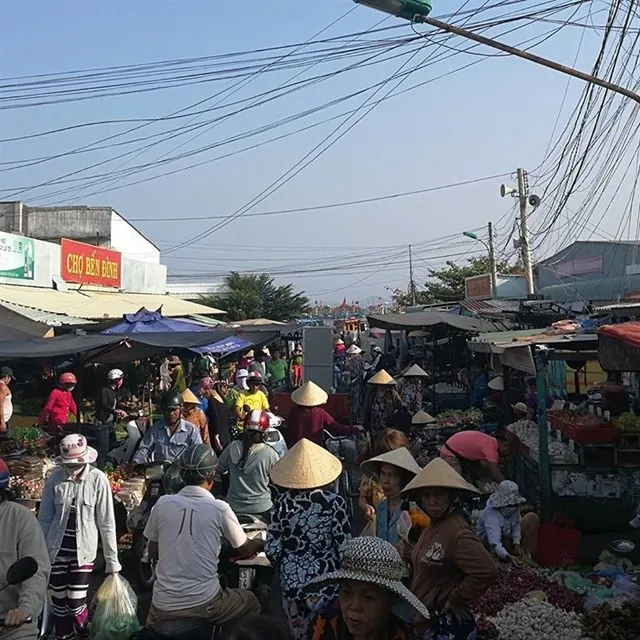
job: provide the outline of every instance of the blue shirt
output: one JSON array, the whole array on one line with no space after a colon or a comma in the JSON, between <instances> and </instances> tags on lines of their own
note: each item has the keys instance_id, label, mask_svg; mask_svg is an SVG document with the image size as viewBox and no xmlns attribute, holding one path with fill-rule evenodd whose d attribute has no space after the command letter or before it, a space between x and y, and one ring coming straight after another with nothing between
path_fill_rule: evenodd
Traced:
<instances>
[{"instance_id":1,"label":"blue shirt","mask_svg":"<svg viewBox=\"0 0 640 640\"><path fill-rule=\"evenodd\" d=\"M174 462L189 445L203 443L200 434L194 425L182 419L174 433L170 434L163 418L152 426L144 436L132 461L136 464L142 464L152 462Z\"/></svg>"},{"instance_id":2,"label":"blue shirt","mask_svg":"<svg viewBox=\"0 0 640 640\"><path fill-rule=\"evenodd\" d=\"M521 519L520 510L517 506L512 508L512 513L508 515L498 509L488 506L478 516L477 528L476 532L481 541L488 541L489 545L501 559L505 559L509 555L502 543L503 538L511 539L513 545L519 545L521 541Z\"/></svg>"}]
</instances>

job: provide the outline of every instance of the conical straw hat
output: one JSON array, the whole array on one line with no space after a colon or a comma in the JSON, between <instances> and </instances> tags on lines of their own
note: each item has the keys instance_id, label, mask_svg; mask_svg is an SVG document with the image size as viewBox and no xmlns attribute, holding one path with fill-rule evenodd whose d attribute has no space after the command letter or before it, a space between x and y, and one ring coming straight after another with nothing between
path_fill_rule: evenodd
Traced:
<instances>
[{"instance_id":1,"label":"conical straw hat","mask_svg":"<svg viewBox=\"0 0 640 640\"><path fill-rule=\"evenodd\" d=\"M304 438L289 450L285 456L273 466L270 472L270 477L274 484L287 489L313 489L326 486L335 481L342 472L342 463L324 448Z\"/></svg>"},{"instance_id":2,"label":"conical straw hat","mask_svg":"<svg viewBox=\"0 0 640 640\"><path fill-rule=\"evenodd\" d=\"M409 472L415 475L421 471L421 468L415 460L407 448L401 447L378 456L370 459L362 463L360 467L363 473L368 476L373 476L378 475L382 464L388 464Z\"/></svg>"},{"instance_id":3,"label":"conical straw hat","mask_svg":"<svg viewBox=\"0 0 640 640\"><path fill-rule=\"evenodd\" d=\"M191 390L187 388L187 389L181 393L182 399L185 404L196 404L200 405L201 403L197 397Z\"/></svg>"},{"instance_id":4,"label":"conical straw hat","mask_svg":"<svg viewBox=\"0 0 640 640\"><path fill-rule=\"evenodd\" d=\"M371 378L368 381L369 384L376 385L395 385L396 383L394 379L383 369L382 369Z\"/></svg>"},{"instance_id":5,"label":"conical straw hat","mask_svg":"<svg viewBox=\"0 0 640 640\"><path fill-rule=\"evenodd\" d=\"M456 489L476 493L480 493L477 489L469 483L459 474L445 461L441 458L435 458L424 467L408 485L404 488L402 493L406 494L412 491L432 487Z\"/></svg>"},{"instance_id":6,"label":"conical straw hat","mask_svg":"<svg viewBox=\"0 0 640 640\"><path fill-rule=\"evenodd\" d=\"M429 374L422 369L421 367L414 363L403 375L403 377L429 377Z\"/></svg>"},{"instance_id":7,"label":"conical straw hat","mask_svg":"<svg viewBox=\"0 0 640 640\"><path fill-rule=\"evenodd\" d=\"M412 418L412 424L416 425L425 424L433 424L437 422L437 419L432 416L423 410L420 410L414 414Z\"/></svg>"},{"instance_id":8,"label":"conical straw hat","mask_svg":"<svg viewBox=\"0 0 640 640\"><path fill-rule=\"evenodd\" d=\"M291 394L291 400L296 404L301 406L310 407L319 406L325 404L328 400L328 394L320 387L312 381L307 381L300 387Z\"/></svg>"},{"instance_id":9,"label":"conical straw hat","mask_svg":"<svg viewBox=\"0 0 640 640\"><path fill-rule=\"evenodd\" d=\"M503 391L504 389L504 380L502 376L497 376L489 381L488 386L490 389L498 391Z\"/></svg>"}]
</instances>

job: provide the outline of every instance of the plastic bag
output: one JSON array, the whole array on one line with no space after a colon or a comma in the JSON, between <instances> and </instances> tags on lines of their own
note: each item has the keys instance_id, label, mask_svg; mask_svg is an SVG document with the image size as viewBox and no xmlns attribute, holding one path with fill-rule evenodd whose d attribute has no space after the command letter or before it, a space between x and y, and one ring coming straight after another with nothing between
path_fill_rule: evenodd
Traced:
<instances>
[{"instance_id":1,"label":"plastic bag","mask_svg":"<svg viewBox=\"0 0 640 640\"><path fill-rule=\"evenodd\" d=\"M107 576L95 595L95 608L91 630L93 640L127 640L141 628L137 616L137 597L127 581L117 573Z\"/></svg>"}]
</instances>

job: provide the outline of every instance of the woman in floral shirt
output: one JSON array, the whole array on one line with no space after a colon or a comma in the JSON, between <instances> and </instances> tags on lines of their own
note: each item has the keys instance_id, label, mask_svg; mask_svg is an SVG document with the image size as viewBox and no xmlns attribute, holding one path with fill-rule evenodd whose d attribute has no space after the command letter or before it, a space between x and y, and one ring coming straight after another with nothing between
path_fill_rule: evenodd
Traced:
<instances>
[{"instance_id":1,"label":"woman in floral shirt","mask_svg":"<svg viewBox=\"0 0 640 640\"><path fill-rule=\"evenodd\" d=\"M307 640L311 621L317 611L323 611L335 601L337 589L335 584L320 585L309 591L303 591L303 587L319 576L337 570L344 547L351 538L351 530L345 499L326 487L337 479L342 470L342 463L326 450L306 439L302 439L273 467L270 474L273 483L284 490L275 503L264 551L274 567L279 571L284 610L288 620L294 640Z\"/></svg>"}]
</instances>

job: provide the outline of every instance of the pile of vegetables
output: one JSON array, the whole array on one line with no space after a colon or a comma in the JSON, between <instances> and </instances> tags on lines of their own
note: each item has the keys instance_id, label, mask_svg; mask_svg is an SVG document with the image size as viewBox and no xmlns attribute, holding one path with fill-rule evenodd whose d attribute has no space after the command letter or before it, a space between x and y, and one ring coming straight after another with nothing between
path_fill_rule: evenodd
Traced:
<instances>
[{"instance_id":1,"label":"pile of vegetables","mask_svg":"<svg viewBox=\"0 0 640 640\"><path fill-rule=\"evenodd\" d=\"M534 592L540 592L552 606L571 612L579 612L582 608L582 597L557 583L549 580L532 569L521 567L513 567L500 572L499 580L489 589L485 595L474 603L473 608L475 613L488 617L495 616L506 605L520 601Z\"/></svg>"},{"instance_id":2,"label":"pile of vegetables","mask_svg":"<svg viewBox=\"0 0 640 640\"><path fill-rule=\"evenodd\" d=\"M523 600L507 605L495 616L489 619L496 631L498 640L535 640L556 638L560 640L580 640L582 636L582 616L576 612L563 610L554 606L547 601L536 597L530 597Z\"/></svg>"},{"instance_id":3,"label":"pile of vegetables","mask_svg":"<svg viewBox=\"0 0 640 640\"><path fill-rule=\"evenodd\" d=\"M483 415L481 410L474 408L464 410L451 410L443 412L438 415L438 424L440 428L474 429L483 425Z\"/></svg>"},{"instance_id":4,"label":"pile of vegetables","mask_svg":"<svg viewBox=\"0 0 640 640\"><path fill-rule=\"evenodd\" d=\"M32 450L44 449L49 442L50 436L41 429L35 426L33 427L17 427L11 429L11 436L14 441L24 448Z\"/></svg>"},{"instance_id":5,"label":"pile of vegetables","mask_svg":"<svg viewBox=\"0 0 640 640\"><path fill-rule=\"evenodd\" d=\"M634 434L640 434L640 417L630 412L627 412L614 419L614 424L619 430L625 434L633 435Z\"/></svg>"},{"instance_id":6,"label":"pile of vegetables","mask_svg":"<svg viewBox=\"0 0 640 640\"><path fill-rule=\"evenodd\" d=\"M583 629L584 635L592 640L637 640L640 636L640 601L628 601L618 608L614 608L607 603L585 614L583 622Z\"/></svg>"}]
</instances>

